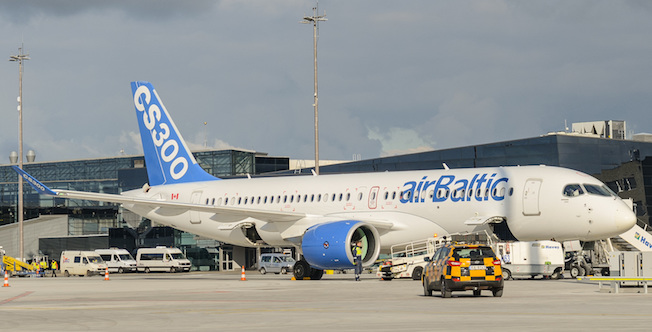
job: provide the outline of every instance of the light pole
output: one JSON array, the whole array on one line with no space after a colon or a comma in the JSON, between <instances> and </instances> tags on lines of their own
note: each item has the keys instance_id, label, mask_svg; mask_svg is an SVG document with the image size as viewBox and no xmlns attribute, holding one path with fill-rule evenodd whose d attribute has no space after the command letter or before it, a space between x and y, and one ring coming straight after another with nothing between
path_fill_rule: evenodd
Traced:
<instances>
[{"instance_id":1,"label":"light pole","mask_svg":"<svg viewBox=\"0 0 652 332\"><path fill-rule=\"evenodd\" d=\"M23 54L23 48L21 45L18 55L11 55L9 61L17 61L19 64L19 88L18 107L19 129L19 147L18 158L19 168L23 169L23 134L22 103L23 103L22 92L23 60L29 60L29 54ZM19 243L20 259L24 262L24 241L23 218L23 212L24 208L23 203L23 179L19 174L18 179L18 210L19 236Z\"/></svg>"},{"instance_id":2,"label":"light pole","mask_svg":"<svg viewBox=\"0 0 652 332\"><path fill-rule=\"evenodd\" d=\"M318 21L327 21L325 13L319 17L317 14L317 7L313 7L313 16L304 16L303 19L304 20L299 22L305 24L313 23L313 35L314 57L314 118L315 140L315 173L319 175L319 146L318 123L318 91L317 58L317 39Z\"/></svg>"}]
</instances>

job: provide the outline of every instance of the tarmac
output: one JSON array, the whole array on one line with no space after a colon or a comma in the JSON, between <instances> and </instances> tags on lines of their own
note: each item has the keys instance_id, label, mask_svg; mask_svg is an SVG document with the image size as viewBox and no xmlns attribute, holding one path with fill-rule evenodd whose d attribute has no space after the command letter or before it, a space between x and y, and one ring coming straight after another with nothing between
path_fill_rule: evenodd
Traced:
<instances>
[{"instance_id":1,"label":"tarmac","mask_svg":"<svg viewBox=\"0 0 652 332\"><path fill-rule=\"evenodd\" d=\"M364 275L361 281L356 282L351 274L324 275L322 280L291 280L291 275L260 274L255 271L246 271L246 281L242 281L240 272L212 272L112 274L107 282L103 276L58 278L9 278L9 287L0 287L0 315L4 328L26 331L146 331L154 330L173 331L268 331L289 330L298 331L434 331L438 330L477 331L545 331L556 330L607 331L614 330L649 331L652 325L652 294L643 294L643 288L624 288L618 295L598 289L597 283L579 282L573 279L553 280L506 280L503 298L494 298L489 291L483 291L480 297L474 297L471 292L453 292L453 298L443 299L436 291L432 297L424 296L420 281L404 280L381 281L372 274Z\"/></svg>"}]
</instances>

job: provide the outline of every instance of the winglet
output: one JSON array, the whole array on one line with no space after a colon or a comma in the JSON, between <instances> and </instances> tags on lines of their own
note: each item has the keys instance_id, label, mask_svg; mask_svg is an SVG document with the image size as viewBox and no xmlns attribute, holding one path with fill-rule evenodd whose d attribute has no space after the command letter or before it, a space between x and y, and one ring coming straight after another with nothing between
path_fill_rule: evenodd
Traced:
<instances>
[{"instance_id":1,"label":"winglet","mask_svg":"<svg viewBox=\"0 0 652 332\"><path fill-rule=\"evenodd\" d=\"M32 186L39 194L56 196L58 194L40 182L20 168L16 166L12 166L12 168Z\"/></svg>"}]
</instances>

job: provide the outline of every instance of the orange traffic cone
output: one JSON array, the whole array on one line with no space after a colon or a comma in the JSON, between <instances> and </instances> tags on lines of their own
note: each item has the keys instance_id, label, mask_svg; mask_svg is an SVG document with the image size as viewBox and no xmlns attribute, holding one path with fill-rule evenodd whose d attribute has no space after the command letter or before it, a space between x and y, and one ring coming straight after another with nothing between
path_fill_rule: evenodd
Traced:
<instances>
[{"instance_id":1,"label":"orange traffic cone","mask_svg":"<svg viewBox=\"0 0 652 332\"><path fill-rule=\"evenodd\" d=\"M108 281L109 281L109 275L108 266L105 271L105 279L103 280Z\"/></svg>"},{"instance_id":2,"label":"orange traffic cone","mask_svg":"<svg viewBox=\"0 0 652 332\"><path fill-rule=\"evenodd\" d=\"M4 280L3 288L4 287L9 287L8 277L8 273L5 269Z\"/></svg>"},{"instance_id":3,"label":"orange traffic cone","mask_svg":"<svg viewBox=\"0 0 652 332\"><path fill-rule=\"evenodd\" d=\"M245 274L245 270L244 266L242 266L241 281L245 281L247 280Z\"/></svg>"}]
</instances>

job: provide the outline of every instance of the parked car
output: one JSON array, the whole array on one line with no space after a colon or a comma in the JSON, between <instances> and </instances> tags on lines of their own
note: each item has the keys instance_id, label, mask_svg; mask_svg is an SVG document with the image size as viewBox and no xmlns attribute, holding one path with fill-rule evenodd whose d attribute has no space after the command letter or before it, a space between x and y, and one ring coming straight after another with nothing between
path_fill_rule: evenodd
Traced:
<instances>
[{"instance_id":1,"label":"parked car","mask_svg":"<svg viewBox=\"0 0 652 332\"><path fill-rule=\"evenodd\" d=\"M275 274L281 273L285 274L291 272L292 272L295 261L291 256L279 253L267 253L261 255L259 263L259 270L262 275L268 272L277 273Z\"/></svg>"},{"instance_id":2,"label":"parked car","mask_svg":"<svg viewBox=\"0 0 652 332\"><path fill-rule=\"evenodd\" d=\"M480 296L482 290L491 290L494 297L502 297L504 284L501 267L501 261L495 254L491 247L484 245L454 244L446 244L435 252L433 258L424 258L427 262L423 275L422 282L425 296L431 296L434 290L439 290L443 298L450 298L452 291L460 291L473 290L473 296Z\"/></svg>"}]
</instances>

